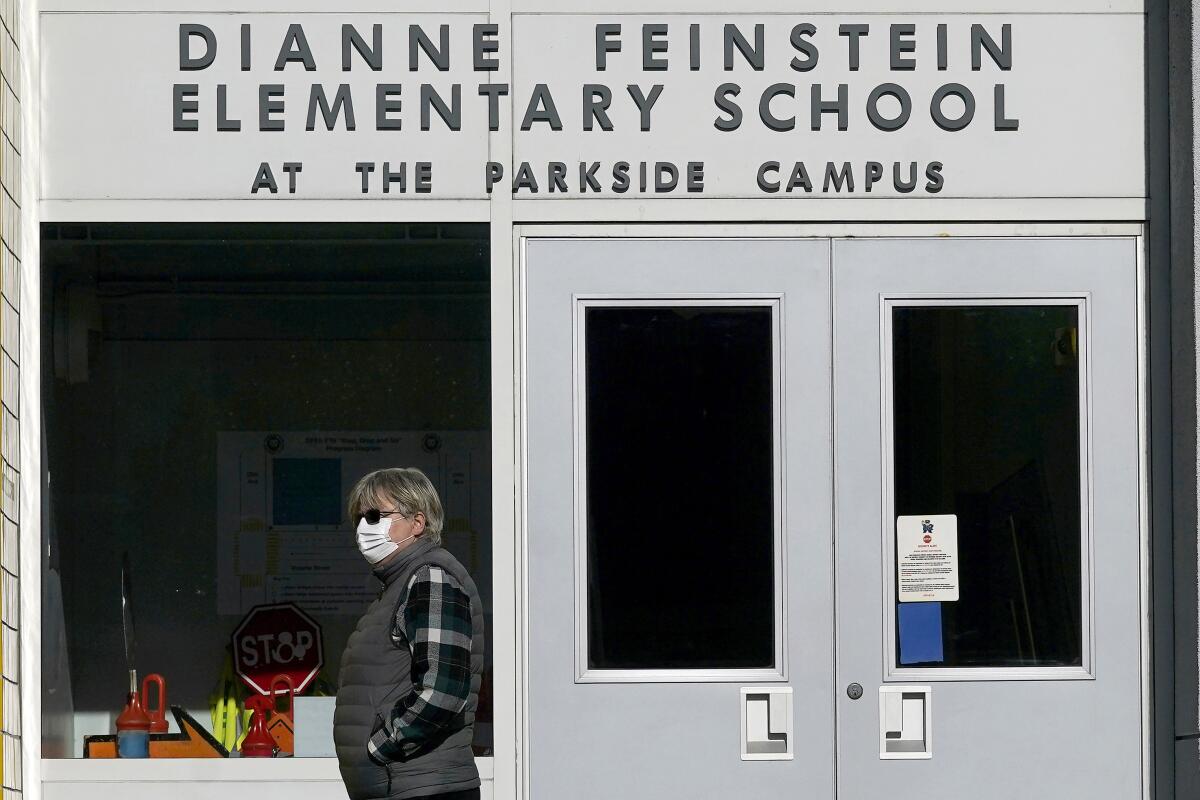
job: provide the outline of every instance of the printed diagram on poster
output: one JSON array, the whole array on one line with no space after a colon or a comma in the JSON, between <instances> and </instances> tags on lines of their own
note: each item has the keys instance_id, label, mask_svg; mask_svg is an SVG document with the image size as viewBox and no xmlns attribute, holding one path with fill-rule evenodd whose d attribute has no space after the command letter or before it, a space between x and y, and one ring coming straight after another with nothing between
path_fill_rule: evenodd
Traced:
<instances>
[{"instance_id":1,"label":"printed diagram on poster","mask_svg":"<svg viewBox=\"0 0 1200 800\"><path fill-rule=\"evenodd\" d=\"M328 432L262 431L218 433L218 614L242 615L258 604L294 603L310 614L357 616L376 595L378 584L359 552L345 510L346 497L359 478L375 469L398 466L415 467L425 472L438 490L444 508L443 545L474 574L479 573L490 524L490 434L484 431Z\"/></svg>"},{"instance_id":2,"label":"printed diagram on poster","mask_svg":"<svg viewBox=\"0 0 1200 800\"><path fill-rule=\"evenodd\" d=\"M959 597L959 575L956 515L931 515L927 516L898 516L896 526L896 551L898 582L898 598L901 603L917 602L957 601Z\"/></svg>"}]
</instances>

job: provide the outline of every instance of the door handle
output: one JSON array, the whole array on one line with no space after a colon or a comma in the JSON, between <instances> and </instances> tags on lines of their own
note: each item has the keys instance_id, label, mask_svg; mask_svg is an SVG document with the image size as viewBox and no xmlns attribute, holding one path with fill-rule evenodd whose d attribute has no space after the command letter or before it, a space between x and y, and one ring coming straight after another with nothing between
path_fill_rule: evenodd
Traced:
<instances>
[{"instance_id":1,"label":"door handle","mask_svg":"<svg viewBox=\"0 0 1200 800\"><path fill-rule=\"evenodd\" d=\"M931 686L902 686L888 685L879 687L880 759L928 759L932 757L931 738Z\"/></svg>"},{"instance_id":2,"label":"door handle","mask_svg":"<svg viewBox=\"0 0 1200 800\"><path fill-rule=\"evenodd\" d=\"M793 760L792 736L793 732L792 706L793 692L791 687L743 687L740 692L741 706L741 760Z\"/></svg>"}]
</instances>

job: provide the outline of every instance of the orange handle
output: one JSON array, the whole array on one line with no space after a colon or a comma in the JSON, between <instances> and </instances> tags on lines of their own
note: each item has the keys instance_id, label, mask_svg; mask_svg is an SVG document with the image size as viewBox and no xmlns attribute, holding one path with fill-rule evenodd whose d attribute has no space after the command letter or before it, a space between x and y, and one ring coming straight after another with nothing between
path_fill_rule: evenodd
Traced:
<instances>
[{"instance_id":1,"label":"orange handle","mask_svg":"<svg viewBox=\"0 0 1200 800\"><path fill-rule=\"evenodd\" d=\"M167 705L167 693L165 681L161 675L156 673L145 676L142 684L141 695L144 709L151 722L150 733L165 733L168 729L168 723L165 716ZM153 708L150 704L150 685L157 686L157 703Z\"/></svg>"},{"instance_id":2,"label":"orange handle","mask_svg":"<svg viewBox=\"0 0 1200 800\"><path fill-rule=\"evenodd\" d=\"M295 690L294 684L289 674L284 673L276 675L269 686L272 712L278 714L282 713L287 716L289 720L294 721L293 711ZM287 711L283 712L278 712L277 697L281 694L285 694L288 699ZM281 685L284 691L277 692L276 687Z\"/></svg>"}]
</instances>

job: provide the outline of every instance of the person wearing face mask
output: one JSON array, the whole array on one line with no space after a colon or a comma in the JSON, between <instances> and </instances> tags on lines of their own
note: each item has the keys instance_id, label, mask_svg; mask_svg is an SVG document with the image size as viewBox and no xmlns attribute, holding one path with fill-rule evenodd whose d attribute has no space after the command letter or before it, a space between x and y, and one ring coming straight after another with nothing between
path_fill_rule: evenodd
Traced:
<instances>
[{"instance_id":1,"label":"person wearing face mask","mask_svg":"<svg viewBox=\"0 0 1200 800\"><path fill-rule=\"evenodd\" d=\"M484 658L484 631L482 607L476 586L466 569L439 544L444 514L436 490L425 474L414 468L388 468L365 475L351 491L347 506L359 549L380 582L380 590L351 635L342 656L334 716L334 742L342 777L350 800L406 800L429 797L441 800L478 800L480 782L471 746Z\"/></svg>"}]
</instances>

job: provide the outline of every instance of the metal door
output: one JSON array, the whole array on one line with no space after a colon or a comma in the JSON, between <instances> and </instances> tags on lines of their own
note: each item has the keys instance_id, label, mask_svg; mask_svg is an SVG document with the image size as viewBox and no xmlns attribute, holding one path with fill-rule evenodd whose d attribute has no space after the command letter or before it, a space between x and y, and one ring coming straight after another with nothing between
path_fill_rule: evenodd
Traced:
<instances>
[{"instance_id":1,"label":"metal door","mask_svg":"<svg viewBox=\"0 0 1200 800\"><path fill-rule=\"evenodd\" d=\"M614 798L833 797L834 777L831 509L829 243L824 240L672 240L528 239L522 256L525 473L526 797L541 799L610 800Z\"/></svg>"},{"instance_id":2,"label":"metal door","mask_svg":"<svg viewBox=\"0 0 1200 800\"><path fill-rule=\"evenodd\" d=\"M1136 240L1130 238L998 240L850 240L833 242L838 698L838 797L848 800L906 797L1006 799L1016 794L1132 800L1141 796L1141 698L1138 336Z\"/></svg>"}]
</instances>

